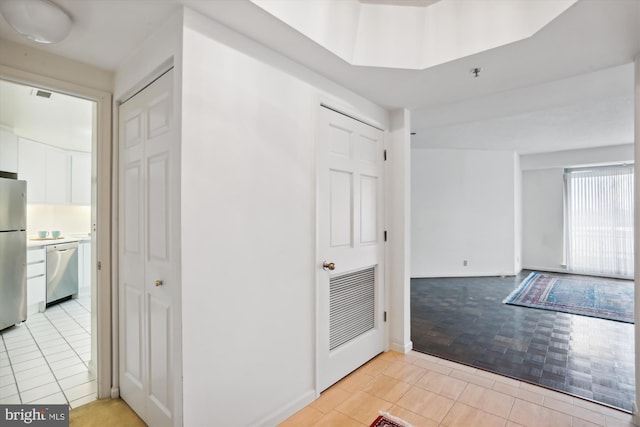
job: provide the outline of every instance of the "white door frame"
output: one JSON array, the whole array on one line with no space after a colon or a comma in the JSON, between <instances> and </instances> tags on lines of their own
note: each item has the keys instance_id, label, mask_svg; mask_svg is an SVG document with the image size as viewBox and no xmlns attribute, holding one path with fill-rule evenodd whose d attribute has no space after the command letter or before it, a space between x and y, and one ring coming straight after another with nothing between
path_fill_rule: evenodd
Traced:
<instances>
[{"instance_id":1,"label":"white door frame","mask_svg":"<svg viewBox=\"0 0 640 427\"><path fill-rule=\"evenodd\" d=\"M112 243L113 231L111 227L112 213L111 189L112 185L111 153L112 117L112 95L107 92L44 76L0 65L0 79L30 86L34 86L96 102L97 109L96 122L97 131L94 155L97 159L96 167L97 171L96 218L96 229L91 231L96 240L96 254L92 256L100 266L96 271L96 279L92 286L92 291L96 301L97 335L97 398L112 397L112 315L111 311L112 291Z\"/></svg>"},{"instance_id":2,"label":"white door frame","mask_svg":"<svg viewBox=\"0 0 640 427\"><path fill-rule=\"evenodd\" d=\"M320 272L316 266L320 249L318 245L320 241L319 236L318 216L321 205L319 198L319 188L317 162L317 155L319 140L319 125L320 109L326 108L378 129L384 132L383 145L386 153L389 134L384 125L355 111L335 99L319 96L315 105L314 154L315 160L314 165L315 193L315 227L316 231L315 240L315 250L313 264L317 268L314 275L315 281L315 386L316 398L320 396L320 372L319 363L321 346L319 340L319 330L321 321L320 294L321 281L319 277ZM381 295L383 310L388 312L389 290L387 279L388 273L381 277L383 283ZM383 330L383 351L387 351L389 347L389 322L385 322ZM382 227L386 230L387 206L386 196L384 199ZM385 264L386 271L386 255L388 251L384 248L381 263ZM383 164L384 173L386 177L386 165ZM382 191L386 192L386 182Z\"/></svg>"}]
</instances>

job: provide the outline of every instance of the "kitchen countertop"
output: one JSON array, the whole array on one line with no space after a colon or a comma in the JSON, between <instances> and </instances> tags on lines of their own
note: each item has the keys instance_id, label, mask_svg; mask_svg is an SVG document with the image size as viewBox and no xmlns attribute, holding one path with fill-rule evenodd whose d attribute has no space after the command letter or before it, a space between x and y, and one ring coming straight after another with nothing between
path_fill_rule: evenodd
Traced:
<instances>
[{"instance_id":1,"label":"kitchen countertop","mask_svg":"<svg viewBox=\"0 0 640 427\"><path fill-rule=\"evenodd\" d=\"M62 238L52 239L34 239L34 237L29 237L27 241L27 249L35 248L58 244L74 242L88 241L91 240L91 236L87 235L71 235L67 236L63 236Z\"/></svg>"}]
</instances>

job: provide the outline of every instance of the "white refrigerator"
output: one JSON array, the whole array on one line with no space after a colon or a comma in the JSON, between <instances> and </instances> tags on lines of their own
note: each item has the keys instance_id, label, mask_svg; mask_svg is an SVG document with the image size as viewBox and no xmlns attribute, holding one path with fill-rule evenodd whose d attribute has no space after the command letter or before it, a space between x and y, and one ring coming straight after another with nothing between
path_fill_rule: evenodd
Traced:
<instances>
[{"instance_id":1,"label":"white refrigerator","mask_svg":"<svg viewBox=\"0 0 640 427\"><path fill-rule=\"evenodd\" d=\"M7 328L26 320L27 316L26 263L26 181L19 181L15 179L0 177L0 330ZM1 176L13 176L10 174L2 174Z\"/></svg>"}]
</instances>

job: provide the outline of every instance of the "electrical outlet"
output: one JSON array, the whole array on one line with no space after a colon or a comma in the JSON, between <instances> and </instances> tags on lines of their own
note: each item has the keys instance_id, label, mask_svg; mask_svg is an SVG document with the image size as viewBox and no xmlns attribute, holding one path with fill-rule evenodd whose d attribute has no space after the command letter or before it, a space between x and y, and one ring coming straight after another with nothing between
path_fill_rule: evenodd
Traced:
<instances>
[{"instance_id":1,"label":"electrical outlet","mask_svg":"<svg viewBox=\"0 0 640 427\"><path fill-rule=\"evenodd\" d=\"M467 260L463 260L463 266L467 267L466 266L468 265L468 261Z\"/></svg>"}]
</instances>

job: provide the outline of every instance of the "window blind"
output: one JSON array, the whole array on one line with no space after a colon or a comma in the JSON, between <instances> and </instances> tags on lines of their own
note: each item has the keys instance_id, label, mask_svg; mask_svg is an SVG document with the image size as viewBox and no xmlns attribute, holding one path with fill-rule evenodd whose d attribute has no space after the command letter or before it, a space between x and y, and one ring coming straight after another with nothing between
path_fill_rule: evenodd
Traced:
<instances>
[{"instance_id":1,"label":"window blind","mask_svg":"<svg viewBox=\"0 0 640 427\"><path fill-rule=\"evenodd\" d=\"M564 173L565 187L566 255L567 270L574 273L633 277L634 271L634 180L633 164L590 168L568 169Z\"/></svg>"}]
</instances>

